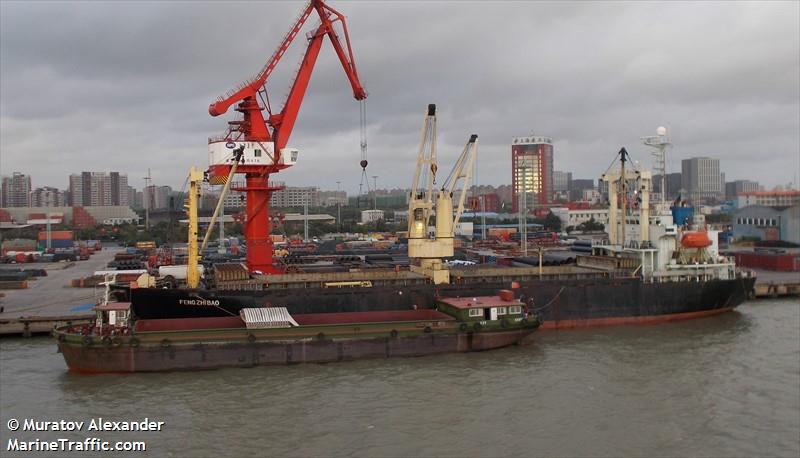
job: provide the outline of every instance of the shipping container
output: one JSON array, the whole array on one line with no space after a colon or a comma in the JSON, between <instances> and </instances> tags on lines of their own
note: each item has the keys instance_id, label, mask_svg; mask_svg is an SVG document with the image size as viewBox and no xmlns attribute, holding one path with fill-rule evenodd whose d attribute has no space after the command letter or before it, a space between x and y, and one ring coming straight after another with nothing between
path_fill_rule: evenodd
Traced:
<instances>
[{"instance_id":1,"label":"shipping container","mask_svg":"<svg viewBox=\"0 0 800 458\"><path fill-rule=\"evenodd\" d=\"M74 235L73 231L50 231L50 240L74 240ZM47 231L40 231L38 235L38 241L47 241Z\"/></svg>"},{"instance_id":2,"label":"shipping container","mask_svg":"<svg viewBox=\"0 0 800 458\"><path fill-rule=\"evenodd\" d=\"M57 239L55 239L50 241L50 247L53 248L73 248L75 247L74 242L75 241L63 239L65 240ZM46 246L46 241L42 244Z\"/></svg>"},{"instance_id":3,"label":"shipping container","mask_svg":"<svg viewBox=\"0 0 800 458\"><path fill-rule=\"evenodd\" d=\"M27 281L22 281L0 281L0 290L17 289L27 289Z\"/></svg>"},{"instance_id":4,"label":"shipping container","mask_svg":"<svg viewBox=\"0 0 800 458\"><path fill-rule=\"evenodd\" d=\"M35 240L25 239L10 239L2 242L2 252L13 251L35 251L37 248L37 243Z\"/></svg>"},{"instance_id":5,"label":"shipping container","mask_svg":"<svg viewBox=\"0 0 800 458\"><path fill-rule=\"evenodd\" d=\"M777 271L800 271L800 255L796 255L781 253L758 253L744 252L735 254L737 265L744 267L754 268Z\"/></svg>"}]
</instances>

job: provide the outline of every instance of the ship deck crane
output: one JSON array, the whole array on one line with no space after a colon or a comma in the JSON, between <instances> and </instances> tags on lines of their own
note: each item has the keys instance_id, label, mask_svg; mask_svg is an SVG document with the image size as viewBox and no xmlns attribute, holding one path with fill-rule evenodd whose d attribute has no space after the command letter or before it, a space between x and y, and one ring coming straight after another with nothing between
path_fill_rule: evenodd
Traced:
<instances>
[{"instance_id":1,"label":"ship deck crane","mask_svg":"<svg viewBox=\"0 0 800 458\"><path fill-rule=\"evenodd\" d=\"M216 116L224 114L235 104L235 110L241 113L241 119L230 121L226 135L209 138L209 183L220 184L226 181L232 165L233 150L245 147L236 172L245 174L245 185L232 188L246 193L246 215L245 236L247 244L247 263L250 270L276 274L280 269L273 264L273 246L270 238L271 224L269 212L269 200L272 193L283 187L269 181L269 176L295 164L299 152L286 146L299 112L316 61L325 37L329 38L350 82L355 99L361 101L362 131L362 167L366 167L364 121L365 110L363 104L367 96L358 76L344 16L321 0L310 0L269 60L258 74L209 106L209 114ZM266 84L272 72L308 19L315 11L319 17L320 24L307 35L308 45L283 107L277 112L272 111ZM344 44L334 26L338 23L342 25Z\"/></svg>"},{"instance_id":2,"label":"ship deck crane","mask_svg":"<svg viewBox=\"0 0 800 458\"><path fill-rule=\"evenodd\" d=\"M436 114L435 105L430 104L423 125L421 142L418 151L415 173L409 198L408 247L409 258L418 262L411 265L411 270L430 277L436 284L449 283L449 271L443 263L443 258L454 256L454 230L464 210L464 204L471 177L478 146L477 135L471 135L453 168L440 189L434 190L437 169L436 154ZM435 212L435 226L433 239L428 234L428 225ZM454 215L453 195L459 190L459 201Z\"/></svg>"}]
</instances>

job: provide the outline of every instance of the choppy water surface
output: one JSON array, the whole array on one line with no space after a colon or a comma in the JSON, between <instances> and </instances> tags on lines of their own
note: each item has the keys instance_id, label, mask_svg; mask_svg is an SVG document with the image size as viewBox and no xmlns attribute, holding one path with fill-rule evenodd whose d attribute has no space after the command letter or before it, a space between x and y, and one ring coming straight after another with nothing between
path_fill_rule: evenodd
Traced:
<instances>
[{"instance_id":1,"label":"choppy water surface","mask_svg":"<svg viewBox=\"0 0 800 458\"><path fill-rule=\"evenodd\" d=\"M724 316L662 325L539 332L531 345L480 353L314 365L179 373L91 376L69 375L52 339L7 339L0 341L0 455L6 455L9 438L53 440L62 437L79 440L92 435L104 440L145 440L148 450L140 456L536 456L800 456L800 306L793 300L751 302ZM12 433L6 428L8 419L87 420L97 417L119 420L159 419L166 422L163 432Z\"/></svg>"}]
</instances>

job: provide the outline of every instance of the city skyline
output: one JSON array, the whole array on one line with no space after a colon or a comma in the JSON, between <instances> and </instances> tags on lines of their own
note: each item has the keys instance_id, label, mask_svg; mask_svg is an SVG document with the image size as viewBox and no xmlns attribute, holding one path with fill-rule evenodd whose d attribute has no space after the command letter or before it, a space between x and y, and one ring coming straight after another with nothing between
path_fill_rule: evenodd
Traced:
<instances>
[{"instance_id":1,"label":"city skyline","mask_svg":"<svg viewBox=\"0 0 800 458\"><path fill-rule=\"evenodd\" d=\"M698 156L682 159L670 159L670 162L680 160L677 170L673 171L668 166L667 171L669 175L682 174L682 164L688 161L692 161L697 159L710 158L720 163L719 168L723 179L720 183L721 193L725 195L725 184L736 182L757 182L766 190L786 188L788 184L793 185L792 189L798 189L798 183L779 183L773 186L769 186L747 177L732 177L725 174L724 165L718 157L708 156ZM35 190L52 188L69 192L71 178L82 173L99 174L117 174L126 178L124 185L129 185L130 175L122 171L89 171L73 172L66 176L67 186L62 187L39 183L32 174L24 171L15 170L9 173L3 172L0 176L8 178L15 174L21 174L31 177L31 192ZM554 168L553 174L569 174L569 181L578 180L576 181L596 180L596 177L583 177L570 170L559 170ZM493 183L485 183L475 182L473 186L513 186L513 173L509 173L505 182ZM331 189L323 186L286 183L287 187L306 187L313 186L318 188L322 191L336 191L336 187ZM379 187L378 191L386 191L409 188L410 187L401 185ZM153 183L147 186L164 187L170 187L179 192L172 184ZM128 186L140 192L146 187L143 181L141 186ZM350 196L358 195L358 191L352 192L346 189L340 189ZM669 192L678 191L673 186ZM560 189L553 188L553 194ZM557 157L558 153L556 151L552 156ZM637 162L637 167L641 167L641 163ZM659 188L660 184L655 184L655 188ZM596 176L603 173L599 172Z\"/></svg>"},{"instance_id":2,"label":"city skyline","mask_svg":"<svg viewBox=\"0 0 800 458\"><path fill-rule=\"evenodd\" d=\"M719 158L729 179L754 179L770 187L796 180L800 169L800 57L800 4L789 3L584 3L498 2L488 9L481 2L431 3L421 16L417 4L356 2L348 7L348 20L357 66L368 93L368 176L377 175L379 188L410 185L422 114L430 101L439 105L440 170L448 170L471 132L480 135L478 183L504 184L510 165L508 146L513 137L533 132L554 138L554 168L573 171L576 177L597 177L622 145L645 167L651 164L649 151L637 140L665 124L675 146L669 153L667 171L678 171L682 159L706 155ZM206 137L223 132L230 116L211 118L207 105L260 68L301 6L296 2L256 2L251 13L265 21L237 46L230 46L228 31L238 26L224 3L204 2L194 4L188 17L184 5L165 3L69 3L5 2L0 3L0 91L0 174L24 171L53 186L67 163L79 169L127 170L132 185L140 189L149 167L156 182L179 188L190 165L207 165ZM290 144L301 151L298 164L274 178L299 186L314 185L333 190L337 181L352 195L360 182L358 107L329 43L324 45ZM281 99L302 49L291 48L282 68L276 69L274 93ZM420 32L408 35L408 23ZM26 27L34 21L43 27Z\"/></svg>"},{"instance_id":3,"label":"city skyline","mask_svg":"<svg viewBox=\"0 0 800 458\"><path fill-rule=\"evenodd\" d=\"M4 203L1 207L19 207L24 205L4 205L7 200L27 200L31 207L87 206L81 201L87 196L75 195L77 189L82 194L81 182L91 178L91 189L87 191L91 196L93 206L120 205L145 209L145 199L153 209L167 208L172 198L182 194L181 190L174 189L170 186L153 183L139 190L127 184L127 174L118 171L106 172L90 172L84 171L79 174L69 174L70 186L65 190L49 186L32 186L33 180L30 174L14 172L12 176L2 176L3 186L0 196ZM735 201L738 194L756 191L770 192L797 189L780 185L768 189L757 181L737 179L727 180L724 173L719 173L719 159L706 157L697 157L682 160L682 167L694 171L689 176L679 172L668 173L669 190L667 200L673 200L678 196L691 201ZM553 170L551 175L553 182L548 197L536 197L542 200L536 205L528 195L531 208L541 205L555 206L563 202L595 201L605 190L599 180L573 177L573 172ZM347 198L355 198L356 194L350 194L345 190L333 190L315 186L295 186L286 183L286 194L279 190L270 198L273 206L294 206L303 199L291 193L313 191L312 206L328 206L322 202L341 196L345 206ZM513 180L516 175L512 170L511 183L493 184L472 184L469 188L471 194L502 193L502 201L510 204L515 213L517 197ZM403 195L409 188L376 188L369 191L379 196ZM714 171L703 175L702 181L696 170L698 161L710 162L714 164ZM225 201L237 201L237 207L243 205L241 194L231 190ZM205 187L204 196L213 197L219 194L221 186ZM654 175L653 191L660 194L660 175ZM14 196L9 197L7 190L16 186L25 188L21 194L17 189ZM709 183L717 183L716 187L709 188ZM116 176L116 187L110 186ZM153 189L151 197L147 192L148 188ZM119 197L113 197L115 192Z\"/></svg>"}]
</instances>

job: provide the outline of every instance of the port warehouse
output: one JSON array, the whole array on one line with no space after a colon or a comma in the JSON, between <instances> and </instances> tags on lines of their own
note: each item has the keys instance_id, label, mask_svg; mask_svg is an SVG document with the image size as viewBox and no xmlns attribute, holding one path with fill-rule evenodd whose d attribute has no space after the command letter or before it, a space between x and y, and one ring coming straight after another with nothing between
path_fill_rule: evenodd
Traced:
<instances>
[{"instance_id":1,"label":"port warehouse","mask_svg":"<svg viewBox=\"0 0 800 458\"><path fill-rule=\"evenodd\" d=\"M800 244L800 205L795 205L788 207L778 207L759 205L751 205L735 211L732 218L732 224L733 234L735 239L749 238L768 241L782 241Z\"/></svg>"},{"instance_id":2,"label":"port warehouse","mask_svg":"<svg viewBox=\"0 0 800 458\"><path fill-rule=\"evenodd\" d=\"M0 209L0 222L5 223L15 221L21 224L28 224L45 225L49 218L51 224L63 223L78 229L95 227L99 225L113 225L125 223L139 223L140 218L129 206L89 206L85 207L9 207Z\"/></svg>"}]
</instances>

